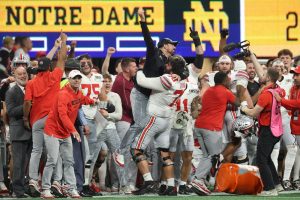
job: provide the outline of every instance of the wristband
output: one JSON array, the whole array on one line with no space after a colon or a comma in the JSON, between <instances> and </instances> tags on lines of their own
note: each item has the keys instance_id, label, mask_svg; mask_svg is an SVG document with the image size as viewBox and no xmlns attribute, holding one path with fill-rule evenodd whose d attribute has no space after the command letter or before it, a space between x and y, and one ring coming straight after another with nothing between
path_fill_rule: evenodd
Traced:
<instances>
[{"instance_id":1,"label":"wristband","mask_svg":"<svg viewBox=\"0 0 300 200\"><path fill-rule=\"evenodd\" d=\"M193 64L194 64L195 67L199 69L202 69L203 65L204 58L203 54L196 54L196 57Z\"/></svg>"}]
</instances>

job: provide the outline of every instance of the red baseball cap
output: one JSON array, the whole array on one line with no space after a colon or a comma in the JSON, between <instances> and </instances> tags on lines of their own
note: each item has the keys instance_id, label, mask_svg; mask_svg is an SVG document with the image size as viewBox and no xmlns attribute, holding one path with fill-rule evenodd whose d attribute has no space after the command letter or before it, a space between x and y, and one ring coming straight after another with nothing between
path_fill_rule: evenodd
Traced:
<instances>
[{"instance_id":1,"label":"red baseball cap","mask_svg":"<svg viewBox=\"0 0 300 200\"><path fill-rule=\"evenodd\" d=\"M293 73L300 74L300 65L294 68L292 68L290 72Z\"/></svg>"}]
</instances>

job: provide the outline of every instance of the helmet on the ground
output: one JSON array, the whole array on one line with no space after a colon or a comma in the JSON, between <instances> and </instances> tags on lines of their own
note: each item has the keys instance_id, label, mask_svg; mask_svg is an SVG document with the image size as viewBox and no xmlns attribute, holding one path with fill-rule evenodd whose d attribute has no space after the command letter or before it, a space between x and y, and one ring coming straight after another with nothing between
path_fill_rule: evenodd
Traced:
<instances>
[{"instance_id":1,"label":"helmet on the ground","mask_svg":"<svg viewBox=\"0 0 300 200\"><path fill-rule=\"evenodd\" d=\"M236 137L247 137L249 134L254 133L255 133L255 125L254 121L251 117L244 115L239 115L234 121L232 125L232 130L235 134Z\"/></svg>"},{"instance_id":2,"label":"helmet on the ground","mask_svg":"<svg viewBox=\"0 0 300 200\"><path fill-rule=\"evenodd\" d=\"M20 56L15 56L12 61L12 65L13 67L17 67L17 64L26 64L28 68L30 65L30 59L26 56L22 54L18 55Z\"/></svg>"}]
</instances>

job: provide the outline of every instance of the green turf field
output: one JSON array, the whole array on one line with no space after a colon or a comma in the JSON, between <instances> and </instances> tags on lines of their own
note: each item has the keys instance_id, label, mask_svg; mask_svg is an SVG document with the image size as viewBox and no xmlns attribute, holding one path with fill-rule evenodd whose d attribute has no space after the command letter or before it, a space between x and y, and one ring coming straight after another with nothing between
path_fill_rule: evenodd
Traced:
<instances>
[{"instance_id":1,"label":"green turf field","mask_svg":"<svg viewBox=\"0 0 300 200\"><path fill-rule=\"evenodd\" d=\"M262 199L283 200L300 200L300 191L292 191L290 192L283 192L278 195L280 196L272 197L264 197L245 195L233 195L222 193L213 193L212 195L208 196L199 196L195 195L183 196L170 197L166 196L150 195L139 196L127 195L112 195L108 193L103 196L88 198L81 198L84 199L100 199L107 200L112 199L119 200L123 199L142 200L164 200L162 199L169 200L195 200L199 199L218 200L252 200L257 199L264 200ZM38 199L40 198L36 198L34 199Z\"/></svg>"}]
</instances>

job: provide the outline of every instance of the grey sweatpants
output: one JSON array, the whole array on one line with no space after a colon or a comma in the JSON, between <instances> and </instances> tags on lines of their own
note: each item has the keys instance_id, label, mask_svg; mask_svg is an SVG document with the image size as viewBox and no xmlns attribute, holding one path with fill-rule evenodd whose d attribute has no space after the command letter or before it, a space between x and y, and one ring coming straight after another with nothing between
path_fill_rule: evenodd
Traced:
<instances>
[{"instance_id":1,"label":"grey sweatpants","mask_svg":"<svg viewBox=\"0 0 300 200\"><path fill-rule=\"evenodd\" d=\"M47 116L45 116L45 117L38 120L32 125L32 137L33 145L30 159L29 166L29 177L37 181L39 176L38 175L39 165L41 157L43 151L44 141L44 130L45 122L47 118Z\"/></svg>"},{"instance_id":2,"label":"grey sweatpants","mask_svg":"<svg viewBox=\"0 0 300 200\"><path fill-rule=\"evenodd\" d=\"M62 160L63 167L64 181L69 187L70 190L76 189L76 179L73 166L74 164L73 151L73 147L72 143L71 136L67 138L63 139L61 139L54 137L45 134L45 143L47 151L47 162L44 169L42 180L42 190L46 190L51 188L51 179L53 172L53 171L56 166L59 155L61 156Z\"/></svg>"},{"instance_id":3,"label":"grey sweatpants","mask_svg":"<svg viewBox=\"0 0 300 200\"><path fill-rule=\"evenodd\" d=\"M195 128L195 134L200 144L202 152L203 152L203 157L201 158L196 171L195 176L194 178L199 179L207 178L206 177L210 171L211 167L212 167L211 162L211 156L212 156L216 154L220 154L222 150L222 131L212 131L205 129L203 129Z\"/></svg>"}]
</instances>

